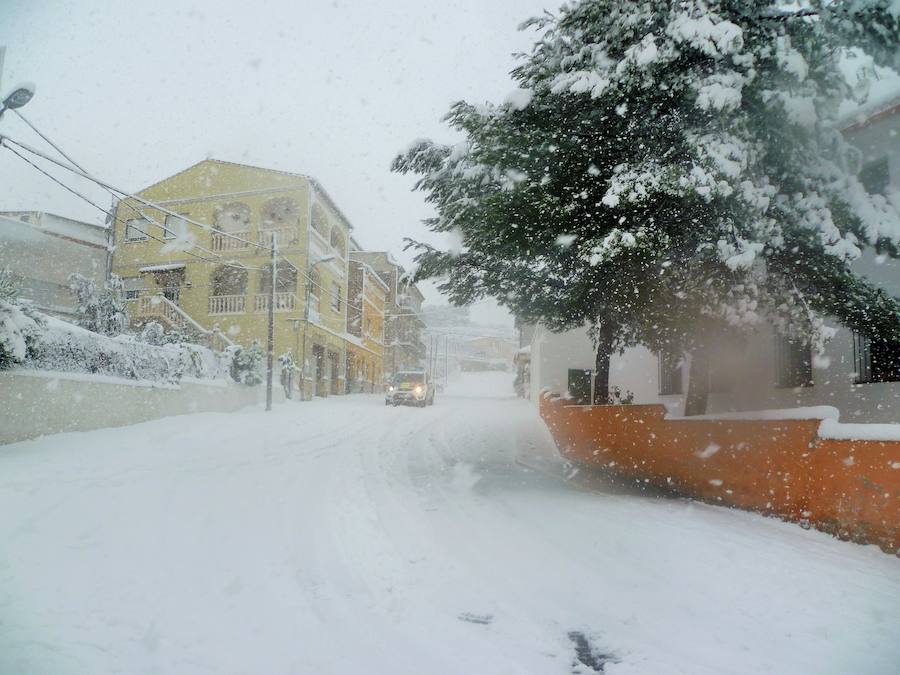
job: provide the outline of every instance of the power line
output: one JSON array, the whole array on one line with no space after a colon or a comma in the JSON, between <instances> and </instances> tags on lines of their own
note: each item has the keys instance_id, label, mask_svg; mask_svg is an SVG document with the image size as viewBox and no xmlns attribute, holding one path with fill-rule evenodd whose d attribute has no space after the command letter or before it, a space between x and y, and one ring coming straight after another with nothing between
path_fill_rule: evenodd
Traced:
<instances>
[{"instance_id":1,"label":"power line","mask_svg":"<svg viewBox=\"0 0 900 675\"><path fill-rule=\"evenodd\" d=\"M63 157L67 160L74 166L86 174L88 171L81 166L72 158L68 155L56 144L44 134L21 113L19 109L13 109L13 112L28 126L39 136L59 153Z\"/></svg>"},{"instance_id":2,"label":"power line","mask_svg":"<svg viewBox=\"0 0 900 675\"><path fill-rule=\"evenodd\" d=\"M32 153L73 172L71 168L23 144L19 143L8 137L0 137L0 143L52 180L66 189L107 214L113 221L123 222L122 220L113 216L110 212L94 203L30 161L1 140L7 140ZM92 176L81 166L46 135L41 132L38 128L17 111L15 111L28 126L76 168L82 177L93 182L105 190L115 198L120 199L112 187L105 184ZM144 213L129 203L125 202L127 206L140 215L146 220L158 226L166 233L178 236L175 232ZM192 247L219 258L223 264L233 267L236 266L219 254L193 242ZM195 257L205 260L210 260L206 257L194 255ZM143 233L154 239L149 233ZM247 269L252 268L238 264ZM188 251L183 252L193 255ZM168 245L168 241L163 243Z\"/></svg>"},{"instance_id":3,"label":"power line","mask_svg":"<svg viewBox=\"0 0 900 675\"><path fill-rule=\"evenodd\" d=\"M201 223L181 214L170 210L156 203L117 187L90 174L53 158L30 146L4 135L0 135L0 144L5 145L11 143L28 152L53 163L83 178L91 181L102 187L115 192L124 197L141 203L147 207L155 209L167 215L177 217L206 231L215 229L208 224ZM216 232L224 236L244 243L250 246L270 252L271 248L253 241L246 240L223 230L216 230Z\"/></svg>"},{"instance_id":4,"label":"power line","mask_svg":"<svg viewBox=\"0 0 900 675\"><path fill-rule=\"evenodd\" d=\"M114 221L125 223L122 219L116 217L103 207L99 205L88 197L69 186L24 156L17 152L14 148L4 145L5 148L24 161L41 173L71 193L105 214ZM188 255L209 262L220 263L220 261L195 254L189 251L182 251ZM224 262L220 264L239 269L262 269L244 266L240 264L236 265ZM148 237L164 244L169 244L164 239L160 239L149 233L143 233Z\"/></svg>"},{"instance_id":5,"label":"power line","mask_svg":"<svg viewBox=\"0 0 900 675\"><path fill-rule=\"evenodd\" d=\"M19 158L63 188L93 206L108 214L105 208L97 204L89 198L70 187L17 151L13 148L8 146L3 146Z\"/></svg>"},{"instance_id":6,"label":"power line","mask_svg":"<svg viewBox=\"0 0 900 675\"><path fill-rule=\"evenodd\" d=\"M266 246L199 222L138 196L116 187L91 175L22 115L18 113L20 118L37 134L74 166L69 166L27 145L4 135L0 135L0 144L33 166L59 184L105 213L115 221L126 223L67 186L57 179L38 167L8 145L11 143L24 150L53 163L79 176L96 184L117 198L121 195L172 216L194 225L206 231L214 231L226 237L269 252L271 248ZM218 261L184 251L189 255L208 262L219 262L228 267L251 270L263 270L264 268L248 266L228 260L219 254L195 243L191 246L217 257ZM309 283L326 293L330 290L312 280L311 276L282 255L276 254L280 260L286 263L303 276ZM125 206L149 222L161 228L165 233L177 234L142 211L123 199ZM385 317L396 318L404 316L423 316L422 311L409 313L385 314ZM165 241L145 232L143 233L150 238L168 245ZM345 302L347 306L362 312L362 307Z\"/></svg>"}]
</instances>

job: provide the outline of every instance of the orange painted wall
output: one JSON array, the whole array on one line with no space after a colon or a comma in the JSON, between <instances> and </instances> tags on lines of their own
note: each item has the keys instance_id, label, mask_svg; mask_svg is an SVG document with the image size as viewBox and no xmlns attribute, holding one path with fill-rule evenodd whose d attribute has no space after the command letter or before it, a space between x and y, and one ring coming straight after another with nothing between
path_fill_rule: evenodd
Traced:
<instances>
[{"instance_id":1,"label":"orange painted wall","mask_svg":"<svg viewBox=\"0 0 900 675\"><path fill-rule=\"evenodd\" d=\"M900 461L900 442L826 440L817 438L819 420L666 420L663 405L591 406L569 406L562 399L541 398L540 413L550 429L563 456L574 463L595 467L702 500L761 512L804 523L853 541L877 544L891 554L900 551L900 470L891 467Z\"/></svg>"}]
</instances>

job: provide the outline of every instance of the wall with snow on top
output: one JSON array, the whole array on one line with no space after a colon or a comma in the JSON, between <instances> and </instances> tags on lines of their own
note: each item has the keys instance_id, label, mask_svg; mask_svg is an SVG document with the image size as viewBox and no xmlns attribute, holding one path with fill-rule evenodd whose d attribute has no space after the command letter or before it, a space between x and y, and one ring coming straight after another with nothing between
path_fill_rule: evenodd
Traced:
<instances>
[{"instance_id":1,"label":"wall with snow on top","mask_svg":"<svg viewBox=\"0 0 900 675\"><path fill-rule=\"evenodd\" d=\"M875 543L887 552L900 554L900 425L876 424L840 424L832 407L794 411L764 411L758 420L748 415L698 418L669 418L663 405L573 406L544 395L540 399L541 414L550 429L562 455L570 461L696 499L774 515L862 543Z\"/></svg>"},{"instance_id":2,"label":"wall with snow on top","mask_svg":"<svg viewBox=\"0 0 900 675\"><path fill-rule=\"evenodd\" d=\"M123 426L168 416L199 412L230 412L259 402L264 396L264 387L246 387L222 380L183 380L177 385L104 376L48 371L13 370L0 372L0 445L57 433ZM283 401L283 391L277 386L274 393Z\"/></svg>"}]
</instances>

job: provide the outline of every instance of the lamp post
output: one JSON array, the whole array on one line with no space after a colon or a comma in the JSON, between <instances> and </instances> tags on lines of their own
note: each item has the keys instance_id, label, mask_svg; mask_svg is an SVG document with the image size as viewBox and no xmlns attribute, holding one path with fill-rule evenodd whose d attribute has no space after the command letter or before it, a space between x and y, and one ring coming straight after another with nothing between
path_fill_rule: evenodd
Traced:
<instances>
[{"instance_id":1,"label":"lamp post","mask_svg":"<svg viewBox=\"0 0 900 675\"><path fill-rule=\"evenodd\" d=\"M272 407L272 399L274 356L274 313L276 296L277 266L277 239L276 232L273 230L271 242L271 286L269 295L268 310L267 343L267 371L266 394L266 411L271 411Z\"/></svg>"},{"instance_id":2,"label":"lamp post","mask_svg":"<svg viewBox=\"0 0 900 675\"><path fill-rule=\"evenodd\" d=\"M9 94L5 97L0 105L0 118L7 109L14 110L22 107L28 103L33 97L35 90L34 84L26 83L18 86Z\"/></svg>"},{"instance_id":3,"label":"lamp post","mask_svg":"<svg viewBox=\"0 0 900 675\"><path fill-rule=\"evenodd\" d=\"M311 274L316 265L333 260L336 256L329 254L318 259L307 267L305 285L306 289L305 293L304 308L304 321L301 356L302 362L302 372L301 389L304 385L303 380L305 380L307 367L306 350L306 341L309 325L309 306L312 282ZM305 390L301 390L301 399L305 401Z\"/></svg>"}]
</instances>

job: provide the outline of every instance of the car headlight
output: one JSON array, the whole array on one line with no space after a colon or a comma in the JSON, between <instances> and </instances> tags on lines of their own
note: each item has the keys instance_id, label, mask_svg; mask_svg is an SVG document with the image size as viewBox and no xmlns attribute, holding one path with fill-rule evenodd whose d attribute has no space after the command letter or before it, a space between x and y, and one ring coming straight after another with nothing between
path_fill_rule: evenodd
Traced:
<instances>
[{"instance_id":1,"label":"car headlight","mask_svg":"<svg viewBox=\"0 0 900 675\"><path fill-rule=\"evenodd\" d=\"M417 395L421 395L422 394L424 390L422 386L421 385L417 385L414 389L414 393Z\"/></svg>"},{"instance_id":2,"label":"car headlight","mask_svg":"<svg viewBox=\"0 0 900 675\"><path fill-rule=\"evenodd\" d=\"M388 392L392 392L394 391L394 387L393 386L389 386L388 388Z\"/></svg>"}]
</instances>

